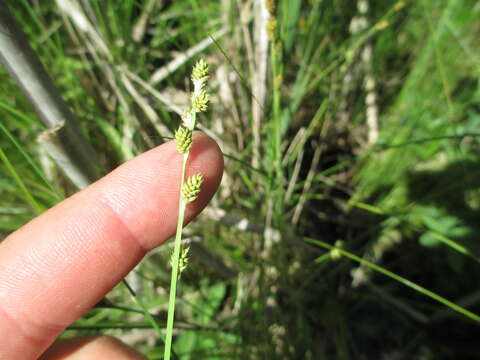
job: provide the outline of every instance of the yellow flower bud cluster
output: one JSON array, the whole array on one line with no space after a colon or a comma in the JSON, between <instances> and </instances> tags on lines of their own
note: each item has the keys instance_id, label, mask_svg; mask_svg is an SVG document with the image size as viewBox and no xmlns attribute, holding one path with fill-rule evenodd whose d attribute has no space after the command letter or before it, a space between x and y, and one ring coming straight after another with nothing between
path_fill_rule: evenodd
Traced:
<instances>
[{"instance_id":1,"label":"yellow flower bud cluster","mask_svg":"<svg viewBox=\"0 0 480 360\"><path fill-rule=\"evenodd\" d=\"M183 271L185 271L188 266L189 259L188 255L190 250L190 246L187 245L187 246L182 249L180 255L178 263L178 279L180 279L180 277ZM170 259L170 266L174 267L174 258L173 253Z\"/></svg>"},{"instance_id":2,"label":"yellow flower bud cluster","mask_svg":"<svg viewBox=\"0 0 480 360\"><path fill-rule=\"evenodd\" d=\"M207 63L201 58L196 64L192 72L191 78L193 83L194 89L191 100L192 106L192 111L196 113L206 111L208 106L209 96L205 89L208 78L209 77L208 72L209 68Z\"/></svg>"},{"instance_id":3,"label":"yellow flower bud cluster","mask_svg":"<svg viewBox=\"0 0 480 360\"><path fill-rule=\"evenodd\" d=\"M202 174L198 173L189 177L182 187L182 197L185 201L190 202L194 201L198 196L199 195L204 178Z\"/></svg>"},{"instance_id":4,"label":"yellow flower bud cluster","mask_svg":"<svg viewBox=\"0 0 480 360\"><path fill-rule=\"evenodd\" d=\"M191 78L193 82L194 90L192 93L191 104L192 104L191 108L185 111L182 116L182 124L175 132L175 136L174 138L178 151L183 154L188 154L192 144L192 133L194 129L196 120L196 114L207 110L209 97L205 89L207 80L209 76L208 73L209 68L207 63L202 59L197 62L192 71Z\"/></svg>"},{"instance_id":5,"label":"yellow flower bud cluster","mask_svg":"<svg viewBox=\"0 0 480 360\"><path fill-rule=\"evenodd\" d=\"M176 146L178 151L183 154L187 153L190 149L192 144L192 130L189 129L183 126L181 126L176 130L175 135L175 140Z\"/></svg>"},{"instance_id":6,"label":"yellow flower bud cluster","mask_svg":"<svg viewBox=\"0 0 480 360\"><path fill-rule=\"evenodd\" d=\"M208 106L209 96L206 92L205 90L201 90L196 96L192 96L192 110L196 112L203 112L207 110ZM195 91L194 94L195 95Z\"/></svg>"},{"instance_id":7,"label":"yellow flower bud cluster","mask_svg":"<svg viewBox=\"0 0 480 360\"><path fill-rule=\"evenodd\" d=\"M207 63L202 59L200 59L196 64L193 69L191 78L193 82L200 80L205 79L205 82L208 78L208 73L209 67Z\"/></svg>"}]
</instances>

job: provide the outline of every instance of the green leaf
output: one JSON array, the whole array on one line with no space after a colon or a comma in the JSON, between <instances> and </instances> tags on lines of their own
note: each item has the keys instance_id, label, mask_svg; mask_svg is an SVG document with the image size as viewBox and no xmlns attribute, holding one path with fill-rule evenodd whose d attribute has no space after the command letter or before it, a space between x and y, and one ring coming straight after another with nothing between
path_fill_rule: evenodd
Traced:
<instances>
[{"instance_id":1,"label":"green leaf","mask_svg":"<svg viewBox=\"0 0 480 360\"><path fill-rule=\"evenodd\" d=\"M422 234L419 239L419 243L423 246L428 248L432 248L437 246L442 242L437 238L432 235L432 234L427 232L427 233Z\"/></svg>"}]
</instances>

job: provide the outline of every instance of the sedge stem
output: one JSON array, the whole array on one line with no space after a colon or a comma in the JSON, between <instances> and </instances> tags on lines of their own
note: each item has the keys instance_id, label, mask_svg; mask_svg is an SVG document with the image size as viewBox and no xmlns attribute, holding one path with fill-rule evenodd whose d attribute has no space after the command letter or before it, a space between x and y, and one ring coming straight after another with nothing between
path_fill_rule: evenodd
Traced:
<instances>
[{"instance_id":1,"label":"sedge stem","mask_svg":"<svg viewBox=\"0 0 480 360\"><path fill-rule=\"evenodd\" d=\"M175 307L176 293L179 269L179 261L181 249L181 241L183 228L184 216L187 202L182 197L182 193L180 190L179 201L179 209L176 233L175 237L173 258L172 259L172 269L169 299L167 321L166 336L165 343L164 360L170 360L172 342ZM181 180L182 187L184 183L186 175L186 166L189 153L184 153L183 160Z\"/></svg>"}]
</instances>

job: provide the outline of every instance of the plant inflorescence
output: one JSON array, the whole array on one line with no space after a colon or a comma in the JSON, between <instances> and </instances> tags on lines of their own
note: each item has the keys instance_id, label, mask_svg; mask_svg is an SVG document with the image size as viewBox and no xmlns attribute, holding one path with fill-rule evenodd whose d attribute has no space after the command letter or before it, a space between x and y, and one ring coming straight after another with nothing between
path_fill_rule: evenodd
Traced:
<instances>
[{"instance_id":1,"label":"plant inflorescence","mask_svg":"<svg viewBox=\"0 0 480 360\"><path fill-rule=\"evenodd\" d=\"M179 201L179 209L176 236L175 237L174 251L171 259L172 271L168 311L164 359L166 360L170 359L172 340L175 307L176 291L177 283L181 273L187 267L189 247L182 248L181 240L182 236L184 216L187 204L195 200L198 196L201 190L201 186L204 180L203 175L198 173L186 178L186 168L192 144L193 131L195 126L196 118L197 113L206 111L208 106L209 96L206 90L206 83L208 79L208 64L203 60L199 60L193 68L191 79L193 83L194 89L191 96L191 108L186 110L182 118L182 123L175 133L175 141L177 149L183 156L183 162L181 174L181 183Z\"/></svg>"}]
</instances>

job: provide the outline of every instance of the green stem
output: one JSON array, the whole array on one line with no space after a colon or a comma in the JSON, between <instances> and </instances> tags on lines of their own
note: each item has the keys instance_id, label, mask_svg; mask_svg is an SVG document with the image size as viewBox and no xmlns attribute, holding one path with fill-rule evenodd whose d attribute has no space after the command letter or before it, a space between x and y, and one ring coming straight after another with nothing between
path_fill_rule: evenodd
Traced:
<instances>
[{"instance_id":1,"label":"green stem","mask_svg":"<svg viewBox=\"0 0 480 360\"><path fill-rule=\"evenodd\" d=\"M125 279L122 279L122 282L133 297L138 304L143 310L143 312L148 321L152 324L152 326L156 331L160 336L161 334L161 330L153 317L148 310L148 309L140 298L141 297L138 297L133 289L128 283Z\"/></svg>"},{"instance_id":2,"label":"green stem","mask_svg":"<svg viewBox=\"0 0 480 360\"><path fill-rule=\"evenodd\" d=\"M176 291L179 269L179 261L181 249L181 242L183 227L184 217L186 206L186 201L182 198L182 194L180 190L179 201L179 209L177 226L174 246L174 250L172 264L172 270L170 290L169 298L168 311L165 345L164 360L170 360L172 342L174 317L175 309ZM185 153L183 159L181 179L181 187L184 184L186 175L186 166L188 159L189 153Z\"/></svg>"},{"instance_id":3,"label":"green stem","mask_svg":"<svg viewBox=\"0 0 480 360\"><path fill-rule=\"evenodd\" d=\"M345 250L341 248L333 246L320 240L306 237L302 238L308 242L330 250L336 250L344 256L354 261L395 280L408 287L426 296L431 298L457 312L478 323L480 323L480 315L479 315L468 310L425 288L384 268ZM317 258L318 261L321 258Z\"/></svg>"},{"instance_id":4,"label":"green stem","mask_svg":"<svg viewBox=\"0 0 480 360\"><path fill-rule=\"evenodd\" d=\"M127 310L136 312L140 312L144 314L150 324L149 328L153 328L161 336L161 330L157 322L154 318L150 313L147 307L143 302L139 296L137 296L135 292L125 279L121 280L140 307L141 307L143 311L136 310L116 307L118 309ZM144 328L148 328L144 324L142 325L133 325L129 328ZM128 329L128 325L121 325L116 328ZM103 326L103 328L115 328L115 325L106 325L108 326ZM82 328L83 325L77 324L70 329L74 329L75 327ZM98 326L98 324L90 328L93 329L97 325L97 330L102 328L102 325ZM178 356L172 351L175 360L178 360ZM165 344L160 337L160 341ZM83 328L88 328L88 325Z\"/></svg>"},{"instance_id":5,"label":"green stem","mask_svg":"<svg viewBox=\"0 0 480 360\"><path fill-rule=\"evenodd\" d=\"M31 166L36 174L37 174L49 189L56 197L59 202L64 198L45 176L44 177L43 173L36 164L34 160L26 152L22 147L17 141L10 131L0 122L0 129L5 135L14 145Z\"/></svg>"},{"instance_id":6,"label":"green stem","mask_svg":"<svg viewBox=\"0 0 480 360\"><path fill-rule=\"evenodd\" d=\"M35 199L28 189L20 176L17 172L7 156L4 151L0 147L0 159L3 163L14 179L23 194L24 198L35 211L36 213L40 214L45 210Z\"/></svg>"}]
</instances>

